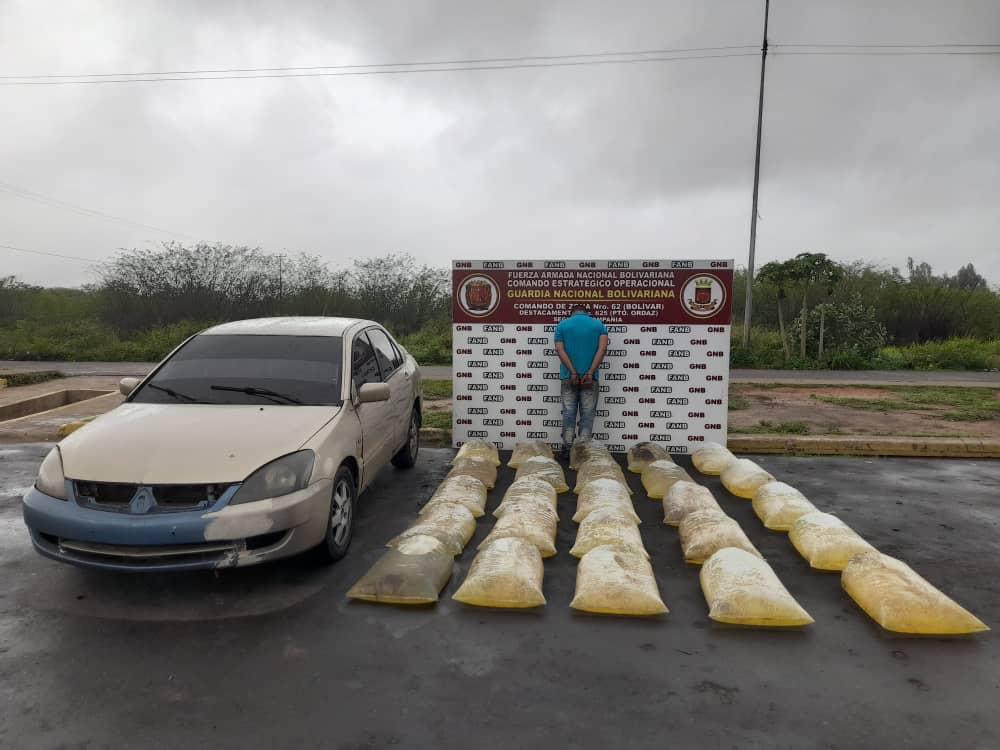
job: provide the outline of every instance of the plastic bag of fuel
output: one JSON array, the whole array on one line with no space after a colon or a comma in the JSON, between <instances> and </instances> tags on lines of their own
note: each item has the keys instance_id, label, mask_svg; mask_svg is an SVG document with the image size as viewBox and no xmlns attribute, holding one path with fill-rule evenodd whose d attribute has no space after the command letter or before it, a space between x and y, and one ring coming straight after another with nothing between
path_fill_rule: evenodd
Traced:
<instances>
[{"instance_id":1,"label":"plastic bag of fuel","mask_svg":"<svg viewBox=\"0 0 1000 750\"><path fill-rule=\"evenodd\" d=\"M556 553L555 543L558 520L557 514L550 508L530 500L523 500L519 502L512 501L505 512L496 522L490 532L477 549L482 550L496 540L511 537L523 539L533 544L544 558L553 557Z\"/></svg>"},{"instance_id":2,"label":"plastic bag of fuel","mask_svg":"<svg viewBox=\"0 0 1000 750\"><path fill-rule=\"evenodd\" d=\"M775 481L774 477L753 461L746 459L736 459L725 466L721 473L721 480L726 489L732 494L745 499L751 499L760 486L768 482Z\"/></svg>"},{"instance_id":3,"label":"plastic bag of fuel","mask_svg":"<svg viewBox=\"0 0 1000 750\"><path fill-rule=\"evenodd\" d=\"M575 594L570 606L575 610L595 613L640 616L658 615L669 612L659 593L652 567L645 556L607 546L598 546L583 556L578 565Z\"/></svg>"},{"instance_id":4,"label":"plastic bag of fuel","mask_svg":"<svg viewBox=\"0 0 1000 750\"><path fill-rule=\"evenodd\" d=\"M526 459L520 464L515 474L516 480L531 476L548 482L558 494L568 491L569 487L566 482L564 473L560 464L553 459L540 456L536 456Z\"/></svg>"},{"instance_id":5,"label":"plastic bag of fuel","mask_svg":"<svg viewBox=\"0 0 1000 750\"><path fill-rule=\"evenodd\" d=\"M473 606L507 608L530 608L546 604L542 589L544 570L542 560L538 550L532 543L519 538L511 537L498 539L481 548L471 564L467 577L455 593L453 599Z\"/></svg>"},{"instance_id":6,"label":"plastic bag of fuel","mask_svg":"<svg viewBox=\"0 0 1000 750\"><path fill-rule=\"evenodd\" d=\"M521 464L529 458L538 456L552 459L553 455L552 450L549 444L540 440L515 444L511 457L508 462L508 466L515 469L519 468Z\"/></svg>"},{"instance_id":7,"label":"plastic bag of fuel","mask_svg":"<svg viewBox=\"0 0 1000 750\"><path fill-rule=\"evenodd\" d=\"M678 526L686 515L696 510L713 510L722 512L721 508L709 489L690 481L677 481L670 488L663 500L664 518L664 523L673 526Z\"/></svg>"},{"instance_id":8,"label":"plastic bag of fuel","mask_svg":"<svg viewBox=\"0 0 1000 750\"><path fill-rule=\"evenodd\" d=\"M430 536L439 540L452 556L459 555L475 532L476 522L470 511L462 505L442 504L419 516L413 524L385 545L397 549L400 543L414 536Z\"/></svg>"},{"instance_id":9,"label":"plastic bag of fuel","mask_svg":"<svg viewBox=\"0 0 1000 750\"><path fill-rule=\"evenodd\" d=\"M595 456L583 463L578 470L574 492L579 496L588 484L599 479L609 479L620 482L631 495L632 491L628 486L621 467L614 458L609 455L608 457Z\"/></svg>"},{"instance_id":10,"label":"plastic bag of fuel","mask_svg":"<svg viewBox=\"0 0 1000 750\"><path fill-rule=\"evenodd\" d=\"M735 455L730 452L726 447L716 443L706 443L691 454L693 466L701 473L714 476L719 475L728 464L736 459Z\"/></svg>"},{"instance_id":11,"label":"plastic bag of fuel","mask_svg":"<svg viewBox=\"0 0 1000 750\"><path fill-rule=\"evenodd\" d=\"M506 513L515 508L527 506L534 506L550 509L553 513L557 513L557 494L551 484L543 479L533 475L529 475L513 482L505 493L502 501L493 513L494 517L500 518Z\"/></svg>"},{"instance_id":12,"label":"plastic bag of fuel","mask_svg":"<svg viewBox=\"0 0 1000 750\"><path fill-rule=\"evenodd\" d=\"M396 548L388 550L352 587L347 593L348 598L381 603L418 605L436 602L440 591L451 576L454 563L453 556L438 539L429 536L415 535L401 541Z\"/></svg>"},{"instance_id":13,"label":"plastic bag of fuel","mask_svg":"<svg viewBox=\"0 0 1000 750\"><path fill-rule=\"evenodd\" d=\"M497 476L497 468L490 460L474 457L467 457L455 461L453 467L447 476L449 478L457 476L471 476L480 480L489 491L494 488Z\"/></svg>"},{"instance_id":14,"label":"plastic bag of fuel","mask_svg":"<svg viewBox=\"0 0 1000 750\"><path fill-rule=\"evenodd\" d=\"M420 515L424 515L434 508L440 505L461 505L467 508L474 517L478 518L484 515L487 498L487 491L484 483L475 477L464 475L457 475L445 479L439 486L428 502L423 507L420 511Z\"/></svg>"},{"instance_id":15,"label":"plastic bag of fuel","mask_svg":"<svg viewBox=\"0 0 1000 750\"><path fill-rule=\"evenodd\" d=\"M884 629L894 632L914 634L943 635L967 634L989 630L988 626L923 578L902 561L877 552L872 551L856 555L844 568L841 579L843 588L862 609Z\"/></svg>"},{"instance_id":16,"label":"plastic bag of fuel","mask_svg":"<svg viewBox=\"0 0 1000 750\"><path fill-rule=\"evenodd\" d=\"M738 548L750 554L761 557L760 553L749 540L738 523L720 510L706 509L691 512L685 515L679 524L678 530L685 561L692 564L701 564L719 550L727 547Z\"/></svg>"},{"instance_id":17,"label":"plastic bag of fuel","mask_svg":"<svg viewBox=\"0 0 1000 750\"><path fill-rule=\"evenodd\" d=\"M633 473L641 474L648 465L655 461L672 461L669 453L661 446L655 443L649 442L641 442L631 447L628 452L627 457L627 466L629 471Z\"/></svg>"},{"instance_id":18,"label":"plastic bag of fuel","mask_svg":"<svg viewBox=\"0 0 1000 750\"><path fill-rule=\"evenodd\" d=\"M570 461L569 465L571 469L576 470L580 468L585 462L594 457L602 457L611 458L611 454L605 446L590 439L576 439L571 447L570 454Z\"/></svg>"},{"instance_id":19,"label":"plastic bag of fuel","mask_svg":"<svg viewBox=\"0 0 1000 750\"><path fill-rule=\"evenodd\" d=\"M681 481L692 481L688 473L681 467L670 461L654 461L648 465L642 474L642 483L650 499L657 500L663 499L675 483Z\"/></svg>"},{"instance_id":20,"label":"plastic bag of fuel","mask_svg":"<svg viewBox=\"0 0 1000 750\"><path fill-rule=\"evenodd\" d=\"M452 462L453 464L462 459L472 457L481 458L489 461L496 466L500 466L501 462L499 457L498 450L495 444L481 440L473 440L463 444Z\"/></svg>"},{"instance_id":21,"label":"plastic bag of fuel","mask_svg":"<svg viewBox=\"0 0 1000 750\"><path fill-rule=\"evenodd\" d=\"M874 551L872 546L836 516L816 511L802 516L792 526L789 532L789 539L801 556L809 562L811 567L822 570L842 571L851 559L857 554Z\"/></svg>"},{"instance_id":22,"label":"plastic bag of fuel","mask_svg":"<svg viewBox=\"0 0 1000 750\"><path fill-rule=\"evenodd\" d=\"M626 487L614 479L600 478L589 482L579 495L577 501L577 508L573 518L574 522L580 523L586 519L589 514L600 508L617 508L631 518L636 525L640 524L641 520L634 511L632 500Z\"/></svg>"},{"instance_id":23,"label":"plastic bag of fuel","mask_svg":"<svg viewBox=\"0 0 1000 750\"><path fill-rule=\"evenodd\" d=\"M593 549L603 546L640 555L648 559L648 554L644 547L638 527L627 510L615 507L606 507L593 510L580 524L574 546L570 551L571 555L581 558Z\"/></svg>"},{"instance_id":24,"label":"plastic bag of fuel","mask_svg":"<svg viewBox=\"0 0 1000 750\"><path fill-rule=\"evenodd\" d=\"M741 549L723 548L707 559L700 572L700 583L709 608L709 617L717 622L748 626L787 627L808 625L814 622L813 618L803 609L787 590L766 561Z\"/></svg>"},{"instance_id":25,"label":"plastic bag of fuel","mask_svg":"<svg viewBox=\"0 0 1000 750\"><path fill-rule=\"evenodd\" d=\"M802 516L818 510L800 491L785 483L776 481L761 485L753 496L752 501L753 510L766 528L778 531L787 531Z\"/></svg>"}]
</instances>

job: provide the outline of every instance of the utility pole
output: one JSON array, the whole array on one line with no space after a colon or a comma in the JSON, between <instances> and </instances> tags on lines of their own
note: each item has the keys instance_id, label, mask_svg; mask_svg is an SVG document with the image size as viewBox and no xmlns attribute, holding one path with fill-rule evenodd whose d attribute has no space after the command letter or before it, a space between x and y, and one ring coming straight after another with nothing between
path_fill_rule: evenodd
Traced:
<instances>
[{"instance_id":1,"label":"utility pole","mask_svg":"<svg viewBox=\"0 0 1000 750\"><path fill-rule=\"evenodd\" d=\"M758 200L762 127L766 57L768 48L767 32L769 9L769 0L765 0L764 19L758 109L753 190L748 261L745 294L744 324L743 329L742 344L744 348L749 347L752 315L752 286L754 275L756 237L758 210Z\"/></svg>"}]
</instances>

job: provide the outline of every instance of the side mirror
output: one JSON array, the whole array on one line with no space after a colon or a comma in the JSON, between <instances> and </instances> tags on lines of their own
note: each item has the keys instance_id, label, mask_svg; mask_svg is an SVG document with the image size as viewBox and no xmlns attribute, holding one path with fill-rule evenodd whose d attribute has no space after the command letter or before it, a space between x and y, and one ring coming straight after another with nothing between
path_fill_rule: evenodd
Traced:
<instances>
[{"instance_id":1,"label":"side mirror","mask_svg":"<svg viewBox=\"0 0 1000 750\"><path fill-rule=\"evenodd\" d=\"M136 377L125 377L120 380L119 385L119 390L123 396L128 396L133 391L140 382L141 379Z\"/></svg>"},{"instance_id":2,"label":"side mirror","mask_svg":"<svg viewBox=\"0 0 1000 750\"><path fill-rule=\"evenodd\" d=\"M389 401L390 396L390 390L388 384L384 383L366 383L360 387L358 393L359 403L365 403Z\"/></svg>"}]
</instances>

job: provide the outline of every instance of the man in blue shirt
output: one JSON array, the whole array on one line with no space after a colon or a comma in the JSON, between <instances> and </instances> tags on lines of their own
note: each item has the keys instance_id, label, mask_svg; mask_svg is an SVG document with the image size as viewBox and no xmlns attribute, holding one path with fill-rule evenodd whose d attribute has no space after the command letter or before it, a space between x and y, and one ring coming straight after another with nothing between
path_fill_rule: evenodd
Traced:
<instances>
[{"instance_id":1,"label":"man in blue shirt","mask_svg":"<svg viewBox=\"0 0 1000 750\"><path fill-rule=\"evenodd\" d=\"M577 413L579 410L579 427L578 436L583 440L591 437L598 398L598 386L599 368L608 347L608 330L601 321L591 316L584 305L577 304L572 307L570 316L557 325L554 336L555 348L561 362L560 371L563 426L562 438L565 452L569 449L577 432Z\"/></svg>"}]
</instances>

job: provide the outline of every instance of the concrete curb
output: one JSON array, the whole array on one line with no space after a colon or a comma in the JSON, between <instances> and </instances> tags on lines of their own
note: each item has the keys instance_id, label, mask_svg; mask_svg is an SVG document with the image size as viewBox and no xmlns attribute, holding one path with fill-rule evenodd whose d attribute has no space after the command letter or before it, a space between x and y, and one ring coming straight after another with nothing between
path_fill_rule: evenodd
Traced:
<instances>
[{"instance_id":1,"label":"concrete curb","mask_svg":"<svg viewBox=\"0 0 1000 750\"><path fill-rule=\"evenodd\" d=\"M976 438L949 438L834 436L732 435L728 438L727 445L732 451L743 454L828 455L898 457L977 458L1000 458L1000 441ZM448 447L452 443L450 430L439 428L421 428L421 440L428 446Z\"/></svg>"}]
</instances>

